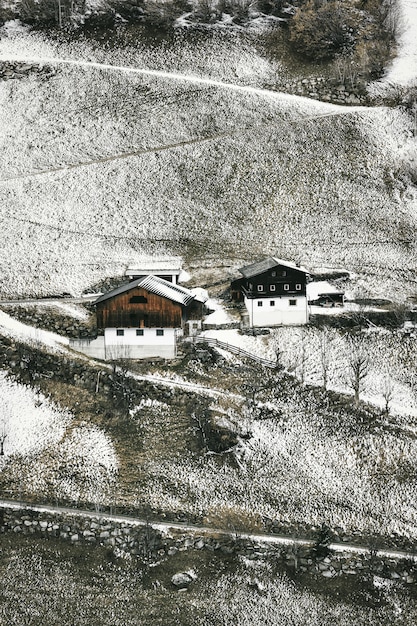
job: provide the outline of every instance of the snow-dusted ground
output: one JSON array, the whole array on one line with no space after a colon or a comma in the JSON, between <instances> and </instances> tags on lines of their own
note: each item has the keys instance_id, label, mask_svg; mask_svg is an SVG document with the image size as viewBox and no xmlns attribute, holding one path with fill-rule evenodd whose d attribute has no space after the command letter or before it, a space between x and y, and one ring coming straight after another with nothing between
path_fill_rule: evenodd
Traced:
<instances>
[{"instance_id":1,"label":"snow-dusted ground","mask_svg":"<svg viewBox=\"0 0 417 626\"><path fill-rule=\"evenodd\" d=\"M40 393L33 389L12 381L0 371L0 392L2 399L2 406L0 418L0 437L3 441L4 455L0 456L0 473L6 473L8 482L17 485L24 492L37 493L39 497L46 496L50 498L65 498L76 501L80 498L92 502L103 502L117 472L118 464L113 445L107 435L95 426L84 424L72 427L73 417L69 412L57 407Z\"/></svg>"},{"instance_id":2,"label":"snow-dusted ground","mask_svg":"<svg viewBox=\"0 0 417 626\"><path fill-rule=\"evenodd\" d=\"M56 351L62 351L64 346L69 346L69 339L58 334L43 330L24 324L2 311L0 311L0 328L2 333L9 336L15 337L17 340L34 344L42 345L50 349L52 348Z\"/></svg>"},{"instance_id":3,"label":"snow-dusted ground","mask_svg":"<svg viewBox=\"0 0 417 626\"><path fill-rule=\"evenodd\" d=\"M40 451L50 445L58 443L63 436L67 427L71 421L70 413L61 410L54 406L41 394L28 387L16 383L7 378L4 373L0 371L0 384L2 403L0 419L0 435L6 435L4 446L5 456L0 457L0 468L4 467L10 456L18 454L29 454Z\"/></svg>"},{"instance_id":4,"label":"snow-dusted ground","mask_svg":"<svg viewBox=\"0 0 417 626\"><path fill-rule=\"evenodd\" d=\"M396 55L384 78L388 83L406 86L413 85L417 85L417 0L398 0L399 26L399 35L397 41L397 46Z\"/></svg>"},{"instance_id":5,"label":"snow-dusted ground","mask_svg":"<svg viewBox=\"0 0 417 626\"><path fill-rule=\"evenodd\" d=\"M219 263L226 259L254 259L268 252L303 262L307 266L330 264L367 273L369 288L377 297L387 294L405 299L413 290L414 246L399 241L416 228L416 195L406 176L413 160L412 122L404 112L382 108L341 107L267 90L280 68L251 47L217 39L197 47L181 40L177 46L112 50L84 44L61 45L38 35L26 33L1 38L0 58L52 62L58 73L46 81L32 77L0 84L2 120L0 127L0 202L4 236L0 259L4 270L0 279L0 293L42 295L53 292L81 293L105 277L121 274L138 255L153 253L183 254ZM397 179L398 169L406 175Z\"/></svg>"}]
</instances>

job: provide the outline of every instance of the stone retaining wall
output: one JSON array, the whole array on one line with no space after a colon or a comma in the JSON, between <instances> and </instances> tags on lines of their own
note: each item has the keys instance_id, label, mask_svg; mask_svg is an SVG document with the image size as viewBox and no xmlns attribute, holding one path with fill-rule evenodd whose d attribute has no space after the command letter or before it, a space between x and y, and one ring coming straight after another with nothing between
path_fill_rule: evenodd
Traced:
<instances>
[{"instance_id":1,"label":"stone retaining wall","mask_svg":"<svg viewBox=\"0 0 417 626\"><path fill-rule=\"evenodd\" d=\"M79 320L71 316L61 313L57 307L49 306L46 308L41 306L31 305L24 306L18 305L2 305L2 309L8 314L25 324L44 330L60 334L65 337L76 338L93 338L97 336L97 330L95 324L95 316L85 320Z\"/></svg>"},{"instance_id":2,"label":"stone retaining wall","mask_svg":"<svg viewBox=\"0 0 417 626\"><path fill-rule=\"evenodd\" d=\"M352 87L342 82L328 80L323 77L307 78L299 80L288 81L282 88L287 92L296 95L308 97L316 100L343 105L362 105L366 106L372 104L365 90L365 85Z\"/></svg>"},{"instance_id":3,"label":"stone retaining wall","mask_svg":"<svg viewBox=\"0 0 417 626\"><path fill-rule=\"evenodd\" d=\"M0 79L6 80L11 79L22 78L29 75L35 75L45 77L49 77L56 74L56 70L49 66L43 65L42 63L38 64L24 63L20 62L2 61L0 64Z\"/></svg>"},{"instance_id":4,"label":"stone retaining wall","mask_svg":"<svg viewBox=\"0 0 417 626\"><path fill-rule=\"evenodd\" d=\"M139 524L132 521L81 515L8 508L0 508L0 533L10 532L42 538L63 540L75 544L97 545L109 548L116 556L129 555L148 560L167 558L179 551L190 550L207 550L221 554L239 554L251 559L268 556L273 558L290 570L304 572L328 578L340 576L363 576L376 575L392 581L399 581L408 585L416 584L417 578L417 564L411 559L383 557L374 553L366 554L359 554L331 552L324 556L317 556L311 546L285 545L272 545L226 533L183 530L169 529L165 532L149 524Z\"/></svg>"}]
</instances>

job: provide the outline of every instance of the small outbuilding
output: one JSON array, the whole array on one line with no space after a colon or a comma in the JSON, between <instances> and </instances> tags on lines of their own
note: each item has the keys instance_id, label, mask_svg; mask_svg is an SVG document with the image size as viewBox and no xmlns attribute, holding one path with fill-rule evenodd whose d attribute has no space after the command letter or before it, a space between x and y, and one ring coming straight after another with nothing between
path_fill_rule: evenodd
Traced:
<instances>
[{"instance_id":1,"label":"small outbuilding","mask_svg":"<svg viewBox=\"0 0 417 626\"><path fill-rule=\"evenodd\" d=\"M309 305L327 308L340 307L344 307L344 291L339 289L327 281L315 281L309 283L307 287L307 296Z\"/></svg>"},{"instance_id":2,"label":"small outbuilding","mask_svg":"<svg viewBox=\"0 0 417 626\"><path fill-rule=\"evenodd\" d=\"M181 257L173 256L166 256L168 257L142 259L138 261L133 265L128 266L125 273L130 280L135 280L139 278L143 278L150 275L161 278L173 284L177 284L182 270L182 261Z\"/></svg>"}]
</instances>

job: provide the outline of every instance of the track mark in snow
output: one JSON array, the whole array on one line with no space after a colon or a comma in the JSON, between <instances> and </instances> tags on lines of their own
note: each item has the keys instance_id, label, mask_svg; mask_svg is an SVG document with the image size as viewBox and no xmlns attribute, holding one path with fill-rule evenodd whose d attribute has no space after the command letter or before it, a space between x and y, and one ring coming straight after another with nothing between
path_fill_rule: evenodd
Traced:
<instances>
[{"instance_id":1,"label":"track mark in snow","mask_svg":"<svg viewBox=\"0 0 417 626\"><path fill-rule=\"evenodd\" d=\"M57 172L75 169L113 161L126 159L138 156L176 149L185 146L212 141L232 134L238 131L230 131L208 137L196 138L175 143L152 148L139 149L139 150L99 158L73 164L70 164L36 172L18 175L0 179L0 182L4 182L35 177Z\"/></svg>"},{"instance_id":2,"label":"track mark in snow","mask_svg":"<svg viewBox=\"0 0 417 626\"><path fill-rule=\"evenodd\" d=\"M187 146L205 143L242 133L258 130L263 127L272 127L276 125L270 121L264 123L246 127L241 127L206 137L198 138L194 138L170 144L149 148L143 148L133 151L111 155L90 160L56 167L45 170L12 176L4 178L0 178L0 183L5 182L36 177L95 165L137 157L139 156L167 151ZM331 111L321 114L310 116L302 116L293 120L286 120L280 119L280 121L288 125L302 124L304 122L315 121L322 118L333 117L355 113L359 113L364 111L368 112L370 109L366 107L352 107L347 109Z\"/></svg>"}]
</instances>

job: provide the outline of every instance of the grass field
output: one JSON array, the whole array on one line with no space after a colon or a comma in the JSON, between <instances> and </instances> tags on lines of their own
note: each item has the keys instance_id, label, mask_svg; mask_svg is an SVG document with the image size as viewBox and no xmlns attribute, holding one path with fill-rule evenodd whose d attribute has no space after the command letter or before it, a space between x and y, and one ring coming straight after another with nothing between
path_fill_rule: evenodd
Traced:
<instances>
[{"instance_id":1,"label":"grass field","mask_svg":"<svg viewBox=\"0 0 417 626\"><path fill-rule=\"evenodd\" d=\"M417 617L413 593L397 585L378 586L371 580L340 578L333 584L322 585L322 581L292 579L276 565L273 558L248 560L234 557L223 557L200 551L179 552L155 567L143 567L137 562L110 559L103 549L84 546L68 546L64 543L0 535L2 589L0 593L0 623L15 626L82 626L156 626L160 625L193 626L197 623L207 626L251 625L258 626L312 626L336 623L342 626L385 626L389 623L413 626ZM171 584L171 575L191 569L196 573L196 579L187 591L179 592Z\"/></svg>"}]
</instances>

